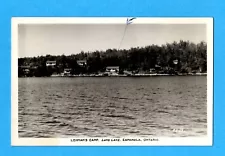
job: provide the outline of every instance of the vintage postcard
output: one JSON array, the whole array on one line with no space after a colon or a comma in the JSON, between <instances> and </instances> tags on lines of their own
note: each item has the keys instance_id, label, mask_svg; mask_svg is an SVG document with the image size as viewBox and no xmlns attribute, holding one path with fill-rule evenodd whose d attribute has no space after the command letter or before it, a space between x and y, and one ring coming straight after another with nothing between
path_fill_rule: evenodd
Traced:
<instances>
[{"instance_id":1,"label":"vintage postcard","mask_svg":"<svg viewBox=\"0 0 225 156\"><path fill-rule=\"evenodd\" d=\"M11 94L11 145L16 146L138 146L211 146L213 141L213 38L213 18L144 18L140 17L100 18L64 18L14 17L12 21L12 43L11 65L12 69Z\"/></svg>"}]
</instances>

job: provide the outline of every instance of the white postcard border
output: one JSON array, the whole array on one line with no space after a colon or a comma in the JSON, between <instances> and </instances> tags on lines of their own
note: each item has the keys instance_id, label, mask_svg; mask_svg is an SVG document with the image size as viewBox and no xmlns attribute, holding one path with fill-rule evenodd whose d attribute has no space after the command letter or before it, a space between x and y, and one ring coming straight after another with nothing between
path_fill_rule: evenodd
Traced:
<instances>
[{"instance_id":1,"label":"white postcard border","mask_svg":"<svg viewBox=\"0 0 225 156\"><path fill-rule=\"evenodd\" d=\"M74 139L80 139L75 137L73 138L19 138L18 131L18 25L21 24L125 24L126 17L121 17L117 18L111 17L90 17L84 18L78 17L72 18L74 17L13 17L11 20L11 145L14 146L212 146L213 142L213 75L213 18L209 17L204 17L199 18L191 17L159 18L137 18L133 24L207 24L207 137L167 137L152 137L144 138L147 140L137 141L141 138L127 137L123 138L125 139L138 139L135 141L124 141L121 138L120 141L112 140L116 138L79 138L83 141L77 141ZM111 141L100 141L103 139L108 139Z\"/></svg>"}]
</instances>

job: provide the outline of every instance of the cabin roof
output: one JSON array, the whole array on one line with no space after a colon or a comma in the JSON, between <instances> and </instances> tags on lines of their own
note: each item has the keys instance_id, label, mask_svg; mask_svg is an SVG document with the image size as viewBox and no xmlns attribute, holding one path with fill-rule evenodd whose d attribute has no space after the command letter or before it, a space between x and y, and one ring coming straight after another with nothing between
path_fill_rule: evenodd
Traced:
<instances>
[{"instance_id":1,"label":"cabin roof","mask_svg":"<svg viewBox=\"0 0 225 156\"><path fill-rule=\"evenodd\" d=\"M77 60L78 63L88 62L86 60Z\"/></svg>"},{"instance_id":2,"label":"cabin roof","mask_svg":"<svg viewBox=\"0 0 225 156\"><path fill-rule=\"evenodd\" d=\"M107 66L107 68L119 68L119 66Z\"/></svg>"},{"instance_id":3,"label":"cabin roof","mask_svg":"<svg viewBox=\"0 0 225 156\"><path fill-rule=\"evenodd\" d=\"M18 66L21 68L30 68L30 66Z\"/></svg>"},{"instance_id":4,"label":"cabin roof","mask_svg":"<svg viewBox=\"0 0 225 156\"><path fill-rule=\"evenodd\" d=\"M46 61L46 63L56 63L56 61Z\"/></svg>"},{"instance_id":5,"label":"cabin roof","mask_svg":"<svg viewBox=\"0 0 225 156\"><path fill-rule=\"evenodd\" d=\"M106 69L116 69L114 68L118 69L120 67L118 66L107 66Z\"/></svg>"}]
</instances>

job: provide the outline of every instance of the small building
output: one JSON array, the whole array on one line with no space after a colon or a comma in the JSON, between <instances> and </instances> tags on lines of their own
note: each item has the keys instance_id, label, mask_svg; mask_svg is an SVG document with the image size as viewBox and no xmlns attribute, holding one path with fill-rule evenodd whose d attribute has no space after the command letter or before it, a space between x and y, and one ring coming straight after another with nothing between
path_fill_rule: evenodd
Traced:
<instances>
[{"instance_id":1,"label":"small building","mask_svg":"<svg viewBox=\"0 0 225 156\"><path fill-rule=\"evenodd\" d=\"M30 68L32 67L28 66L19 66L19 67L24 73L25 74L29 74L30 72Z\"/></svg>"},{"instance_id":2,"label":"small building","mask_svg":"<svg viewBox=\"0 0 225 156\"><path fill-rule=\"evenodd\" d=\"M20 69L25 70L32 68L29 66L19 66Z\"/></svg>"},{"instance_id":3,"label":"small building","mask_svg":"<svg viewBox=\"0 0 225 156\"><path fill-rule=\"evenodd\" d=\"M56 66L56 61L47 61L46 64L47 68L49 66L53 67Z\"/></svg>"},{"instance_id":4,"label":"small building","mask_svg":"<svg viewBox=\"0 0 225 156\"><path fill-rule=\"evenodd\" d=\"M150 68L149 72L151 73L155 73L156 72L155 68Z\"/></svg>"},{"instance_id":5,"label":"small building","mask_svg":"<svg viewBox=\"0 0 225 156\"><path fill-rule=\"evenodd\" d=\"M86 66L87 65L87 61L85 60L78 60L77 63L79 66Z\"/></svg>"},{"instance_id":6,"label":"small building","mask_svg":"<svg viewBox=\"0 0 225 156\"><path fill-rule=\"evenodd\" d=\"M65 68L63 72L63 75L66 76L71 74L72 69L70 68Z\"/></svg>"},{"instance_id":7,"label":"small building","mask_svg":"<svg viewBox=\"0 0 225 156\"><path fill-rule=\"evenodd\" d=\"M173 62L176 66L178 64L178 60L176 59L177 60L173 60Z\"/></svg>"},{"instance_id":8,"label":"small building","mask_svg":"<svg viewBox=\"0 0 225 156\"><path fill-rule=\"evenodd\" d=\"M201 73L203 71L201 66L200 68L199 66L199 72Z\"/></svg>"},{"instance_id":9,"label":"small building","mask_svg":"<svg viewBox=\"0 0 225 156\"><path fill-rule=\"evenodd\" d=\"M38 69L38 66L33 66L30 68L34 70Z\"/></svg>"},{"instance_id":10,"label":"small building","mask_svg":"<svg viewBox=\"0 0 225 156\"><path fill-rule=\"evenodd\" d=\"M65 68L64 71L64 73L70 74L72 70L71 68Z\"/></svg>"},{"instance_id":11,"label":"small building","mask_svg":"<svg viewBox=\"0 0 225 156\"><path fill-rule=\"evenodd\" d=\"M106 73L113 74L118 74L119 72L119 66L109 66L107 67L106 68Z\"/></svg>"},{"instance_id":12,"label":"small building","mask_svg":"<svg viewBox=\"0 0 225 156\"><path fill-rule=\"evenodd\" d=\"M29 66L25 66L27 65L23 66L19 66L19 68L24 69L29 69L31 67Z\"/></svg>"},{"instance_id":13,"label":"small building","mask_svg":"<svg viewBox=\"0 0 225 156\"><path fill-rule=\"evenodd\" d=\"M155 65L155 70L157 71L161 71L162 69L162 67L158 65Z\"/></svg>"}]
</instances>

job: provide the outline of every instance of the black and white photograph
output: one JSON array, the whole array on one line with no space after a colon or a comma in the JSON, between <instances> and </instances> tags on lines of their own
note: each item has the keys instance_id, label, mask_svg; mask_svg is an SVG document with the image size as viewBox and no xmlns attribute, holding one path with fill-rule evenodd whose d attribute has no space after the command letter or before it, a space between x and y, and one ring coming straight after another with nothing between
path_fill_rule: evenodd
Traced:
<instances>
[{"instance_id":1,"label":"black and white photograph","mask_svg":"<svg viewBox=\"0 0 225 156\"><path fill-rule=\"evenodd\" d=\"M40 145L44 144L55 145L112 145L212 145L213 83L213 20L209 18L141 18L137 17L105 18L33 18L13 18L12 23L12 139L15 145Z\"/></svg>"}]
</instances>

